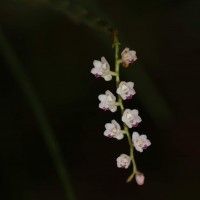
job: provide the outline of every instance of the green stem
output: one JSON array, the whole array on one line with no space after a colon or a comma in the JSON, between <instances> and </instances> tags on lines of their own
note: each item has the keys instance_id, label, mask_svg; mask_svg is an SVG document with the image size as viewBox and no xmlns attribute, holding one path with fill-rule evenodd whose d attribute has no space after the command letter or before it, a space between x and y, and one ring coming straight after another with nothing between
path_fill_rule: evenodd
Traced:
<instances>
[{"instance_id":1,"label":"green stem","mask_svg":"<svg viewBox=\"0 0 200 200\"><path fill-rule=\"evenodd\" d=\"M137 168L136 163L134 157L134 146L132 141L131 138L128 127L127 126L124 122L123 124L124 128L124 131L127 136L128 141L130 148L130 156L133 168L133 172L132 173L127 180L127 182L130 182L133 178L134 176L137 172ZM118 38L117 31L114 31L113 34L114 38L115 56L115 63L116 81L116 85L117 89L120 83L119 68L121 63L121 59L119 59L119 48L120 42L119 44ZM125 113L124 112L124 107L122 99L120 95L118 93L118 102L120 106L121 110L121 114Z\"/></svg>"},{"instance_id":2,"label":"green stem","mask_svg":"<svg viewBox=\"0 0 200 200\"><path fill-rule=\"evenodd\" d=\"M37 96L22 67L22 66L15 53L12 49L9 43L0 28L0 50L5 59L6 63L9 68L11 73L18 83L26 98L30 106L39 126L41 132L44 138L44 140L51 155L55 165L58 174L62 182L66 195L66 199L71 200L75 200L74 192L73 191L69 180L69 176L66 167L65 167L63 158L62 158L58 143L57 142L52 131L46 116L42 106Z\"/></svg>"}]
</instances>

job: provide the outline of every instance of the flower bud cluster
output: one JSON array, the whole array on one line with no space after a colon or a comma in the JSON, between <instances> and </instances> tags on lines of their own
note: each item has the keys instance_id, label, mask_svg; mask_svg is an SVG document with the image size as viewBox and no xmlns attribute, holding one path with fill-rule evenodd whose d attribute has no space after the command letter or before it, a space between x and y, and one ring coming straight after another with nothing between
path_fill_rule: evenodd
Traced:
<instances>
[{"instance_id":1,"label":"flower bud cluster","mask_svg":"<svg viewBox=\"0 0 200 200\"><path fill-rule=\"evenodd\" d=\"M147 147L151 145L151 142L148 140L146 135L139 135L139 132L133 131L131 138L128 128L133 128L137 127L142 120L137 109L124 109L123 100L131 100L136 93L134 87L134 83L132 82L119 81L119 70L116 70L116 66L119 66L122 62L122 66L127 67L132 63L134 63L137 59L135 51L128 49L130 48L125 48L121 54L121 59L118 58L118 54L116 57L116 61L115 72L110 71L110 66L105 57L101 57L101 60L94 60L93 62L94 68L92 68L91 72L97 78L101 77L108 81L112 80L112 76L116 76L116 82L117 87L115 92L119 95L117 99L114 94L110 90L105 91L105 94L99 94L98 98L100 102L99 104L99 108L105 111L117 112L118 105L121 109L122 115L121 119L123 123L123 130L120 125L117 121L113 119L110 123L106 123L105 126L104 136L110 138L114 138L118 140L122 140L126 134L128 139L130 147L130 155L122 154L116 159L117 165L118 168L122 168L126 169L130 166L131 162L133 166L133 171L132 175L128 178L128 182L135 176L136 181L138 185L143 185L145 179L143 174L138 171L135 162L133 154L133 149L139 152L143 152ZM117 44L115 44L115 48L118 48Z\"/></svg>"}]
</instances>

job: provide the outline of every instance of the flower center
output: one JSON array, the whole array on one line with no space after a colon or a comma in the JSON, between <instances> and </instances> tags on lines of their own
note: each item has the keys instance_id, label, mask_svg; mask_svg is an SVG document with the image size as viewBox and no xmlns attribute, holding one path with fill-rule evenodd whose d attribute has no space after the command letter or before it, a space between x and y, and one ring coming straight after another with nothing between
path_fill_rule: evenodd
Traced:
<instances>
[{"instance_id":1,"label":"flower center","mask_svg":"<svg viewBox=\"0 0 200 200\"><path fill-rule=\"evenodd\" d=\"M117 129L114 127L115 128L111 129L111 132L116 133L117 133Z\"/></svg>"},{"instance_id":2,"label":"flower center","mask_svg":"<svg viewBox=\"0 0 200 200\"><path fill-rule=\"evenodd\" d=\"M123 93L127 93L129 89L124 83L121 88L123 92Z\"/></svg>"},{"instance_id":3,"label":"flower center","mask_svg":"<svg viewBox=\"0 0 200 200\"><path fill-rule=\"evenodd\" d=\"M113 101L112 97L110 96L107 97L107 102L110 103L114 102Z\"/></svg>"},{"instance_id":4,"label":"flower center","mask_svg":"<svg viewBox=\"0 0 200 200\"><path fill-rule=\"evenodd\" d=\"M143 141L139 139L138 139L136 143L137 143L138 146L142 147L143 143Z\"/></svg>"},{"instance_id":5,"label":"flower center","mask_svg":"<svg viewBox=\"0 0 200 200\"><path fill-rule=\"evenodd\" d=\"M103 62L102 67L101 69L102 73L106 73L108 70L107 64L105 62L104 64Z\"/></svg>"},{"instance_id":6,"label":"flower center","mask_svg":"<svg viewBox=\"0 0 200 200\"><path fill-rule=\"evenodd\" d=\"M133 119L133 115L131 113L127 113L126 117L127 117L128 120L132 120Z\"/></svg>"},{"instance_id":7,"label":"flower center","mask_svg":"<svg viewBox=\"0 0 200 200\"><path fill-rule=\"evenodd\" d=\"M130 55L128 51L125 51L123 55L124 59L126 60L130 59Z\"/></svg>"}]
</instances>

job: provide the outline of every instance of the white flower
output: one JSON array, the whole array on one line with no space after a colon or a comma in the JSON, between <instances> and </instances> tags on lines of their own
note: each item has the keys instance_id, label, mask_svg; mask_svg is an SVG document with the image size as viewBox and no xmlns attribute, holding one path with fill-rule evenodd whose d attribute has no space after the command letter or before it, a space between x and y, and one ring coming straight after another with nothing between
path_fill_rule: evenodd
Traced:
<instances>
[{"instance_id":1,"label":"white flower","mask_svg":"<svg viewBox=\"0 0 200 200\"><path fill-rule=\"evenodd\" d=\"M130 163L130 157L129 156L125 154L122 154L116 159L117 163L117 167L119 168L123 168L127 169L129 167Z\"/></svg>"},{"instance_id":2,"label":"white flower","mask_svg":"<svg viewBox=\"0 0 200 200\"><path fill-rule=\"evenodd\" d=\"M139 124L142 120L138 114L138 110L134 109L133 110L127 109L126 109L123 114L122 119L123 122L130 128L138 126L138 122Z\"/></svg>"},{"instance_id":3,"label":"white flower","mask_svg":"<svg viewBox=\"0 0 200 200\"><path fill-rule=\"evenodd\" d=\"M123 63L125 67L128 67L129 64L132 63L137 60L136 51L130 51L129 48L125 48L122 52L121 55Z\"/></svg>"},{"instance_id":4,"label":"white flower","mask_svg":"<svg viewBox=\"0 0 200 200\"><path fill-rule=\"evenodd\" d=\"M95 60L93 62L94 68L92 68L91 73L95 75L98 79L98 77L103 77L106 81L110 81L112 79L112 75L110 73L110 66L105 58L106 57L101 57L101 61Z\"/></svg>"},{"instance_id":5,"label":"white flower","mask_svg":"<svg viewBox=\"0 0 200 200\"><path fill-rule=\"evenodd\" d=\"M129 82L121 81L118 88L117 89L117 94L119 94L121 96L123 100L129 99L133 98L131 97L136 93L134 89L133 88L134 84L133 82Z\"/></svg>"},{"instance_id":6,"label":"white flower","mask_svg":"<svg viewBox=\"0 0 200 200\"><path fill-rule=\"evenodd\" d=\"M148 140L146 135L140 135L136 132L133 132L132 138L134 145L135 149L140 152L144 152L142 151L147 148L147 147L151 145L151 142Z\"/></svg>"},{"instance_id":7,"label":"white flower","mask_svg":"<svg viewBox=\"0 0 200 200\"><path fill-rule=\"evenodd\" d=\"M114 120L112 120L111 123L107 123L105 126L106 130L104 131L104 135L111 138L115 138L119 140L123 139L124 136L121 130L121 128L119 124Z\"/></svg>"},{"instance_id":8,"label":"white flower","mask_svg":"<svg viewBox=\"0 0 200 200\"><path fill-rule=\"evenodd\" d=\"M98 98L101 102L100 101L99 108L100 108L106 111L106 110L110 110L111 112L115 112L117 110L117 106L115 104L116 98L108 89L105 93L105 95L103 94L99 95Z\"/></svg>"},{"instance_id":9,"label":"white flower","mask_svg":"<svg viewBox=\"0 0 200 200\"><path fill-rule=\"evenodd\" d=\"M143 174L137 174L135 177L136 181L138 185L143 185L144 183L145 178Z\"/></svg>"}]
</instances>

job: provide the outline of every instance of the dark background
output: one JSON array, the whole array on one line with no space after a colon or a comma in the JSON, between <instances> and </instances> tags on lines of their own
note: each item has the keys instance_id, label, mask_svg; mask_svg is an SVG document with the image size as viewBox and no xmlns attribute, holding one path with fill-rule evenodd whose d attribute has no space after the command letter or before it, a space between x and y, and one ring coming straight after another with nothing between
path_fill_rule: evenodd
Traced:
<instances>
[{"instance_id":1,"label":"dark background","mask_svg":"<svg viewBox=\"0 0 200 200\"><path fill-rule=\"evenodd\" d=\"M24 88L17 77L15 72L9 65L16 65L23 69L40 102L57 141L69 174L71 184L77 200L138 199L180 199L199 198L200 179L199 142L200 138L199 117L199 83L200 67L199 63L200 41L200 1L128 0L120 1L94 0L71 1L68 6L67 1L40 0L1 0L0 5L1 50L0 55L1 68L0 81L0 181L1 186L0 199L5 200L42 200L65 199L64 190L51 155L44 139ZM146 178L144 186L138 186L134 181L128 184L124 183L132 170L124 170L116 168L116 158L122 153L129 153L129 148L126 139L121 141L111 140L103 136L104 125L114 118L119 119L120 113L111 114L98 109L98 94L104 93L106 89L115 90L115 82L106 82L102 79L96 79L90 72L93 60L105 55L113 70L114 60L114 49L112 49L112 38L106 29L114 24L119 29L119 39L121 43L121 50L127 46L137 51L138 61L127 69L121 69L121 79L135 82L136 96L127 106L138 109L143 121L137 129L139 133L147 134L153 144L142 154L136 152L136 158L139 169L144 173ZM6 45L10 46L10 54L5 57ZM111 22L104 22L101 18ZM14 60L12 54L16 55Z\"/></svg>"}]
</instances>

